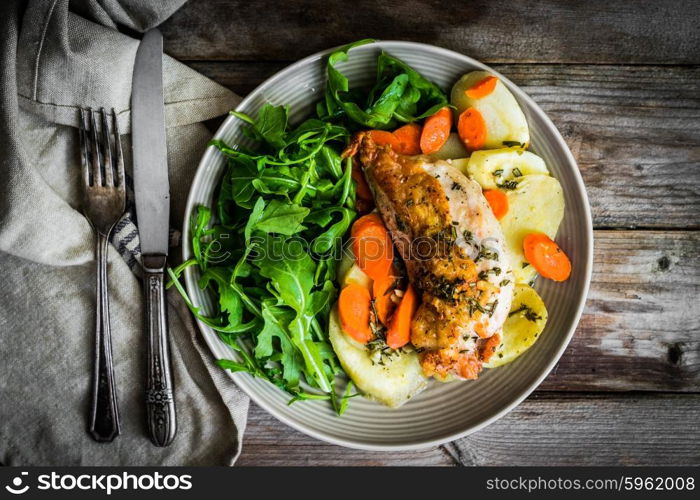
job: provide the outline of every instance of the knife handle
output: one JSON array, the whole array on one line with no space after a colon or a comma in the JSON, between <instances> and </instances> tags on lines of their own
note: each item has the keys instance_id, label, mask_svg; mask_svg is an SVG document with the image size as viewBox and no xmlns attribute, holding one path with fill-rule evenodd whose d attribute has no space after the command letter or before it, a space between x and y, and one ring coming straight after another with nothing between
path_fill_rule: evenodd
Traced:
<instances>
[{"instance_id":1,"label":"knife handle","mask_svg":"<svg viewBox=\"0 0 700 500\"><path fill-rule=\"evenodd\" d=\"M177 431L177 427L172 372L170 355L166 300L164 283L166 259L166 255L143 255L143 274L146 305L145 311L148 340L147 345L147 370L146 393L147 423L149 435L154 445L161 447L168 446L173 440Z\"/></svg>"}]
</instances>

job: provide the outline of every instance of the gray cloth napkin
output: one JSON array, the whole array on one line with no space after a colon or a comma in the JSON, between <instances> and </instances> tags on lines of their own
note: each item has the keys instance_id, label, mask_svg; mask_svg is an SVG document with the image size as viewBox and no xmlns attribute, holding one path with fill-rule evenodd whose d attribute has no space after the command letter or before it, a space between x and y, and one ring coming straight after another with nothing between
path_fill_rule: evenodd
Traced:
<instances>
[{"instance_id":1,"label":"gray cloth napkin","mask_svg":"<svg viewBox=\"0 0 700 500\"><path fill-rule=\"evenodd\" d=\"M139 1L135 0L5 0L0 3L0 345L0 462L9 465L231 465L238 456L249 400L214 363L182 301L170 290L168 300L179 428L176 440L168 449L155 448L146 436L144 404L145 345L141 285L138 275L139 245L132 211L120 222L109 252L110 305L115 367L123 434L110 445L93 442L86 431L94 342L94 236L88 222L81 213L77 134L78 106L116 108L129 175L130 171L130 100L133 60L139 42L117 30L122 27L142 32L159 24L181 6L184 0ZM210 135L201 122L225 113L239 101L237 96L165 55L164 72L172 228L181 228L188 187ZM170 250L179 259L179 247Z\"/></svg>"}]
</instances>

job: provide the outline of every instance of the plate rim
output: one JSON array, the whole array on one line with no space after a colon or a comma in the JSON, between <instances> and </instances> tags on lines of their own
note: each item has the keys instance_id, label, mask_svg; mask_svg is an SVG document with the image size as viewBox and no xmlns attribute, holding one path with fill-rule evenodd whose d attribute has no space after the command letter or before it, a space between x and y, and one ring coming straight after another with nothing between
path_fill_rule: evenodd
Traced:
<instances>
[{"instance_id":1,"label":"plate rim","mask_svg":"<svg viewBox=\"0 0 700 500\"><path fill-rule=\"evenodd\" d=\"M508 404L499 411L462 431L452 433L433 439L421 439L398 444L369 444L336 437L289 420L261 399L256 392L246 387L245 377L250 375L224 370L239 388L259 406L281 422L304 434L328 443L355 449L371 451L402 451L423 449L441 445L464 437L482 429L506 415L526 399L550 373L569 345L582 316L590 288L593 263L594 238L591 209L587 191L578 165L565 140L550 118L531 97L506 77L489 66L461 53L435 45L411 41L374 39L374 43L368 45L388 50L392 47L413 48L439 53L460 59L467 65L489 71L499 77L518 98L528 103L532 112L540 118L547 131L564 153L568 166L573 173L577 194L581 199L585 215L583 223L587 239L587 257L583 263L585 267L583 289L578 301L571 325L559 348L531 384L526 387ZM213 146L208 146L198 164L189 188L183 221L181 256L184 262L191 257L190 227L189 220L194 207L194 188L199 184L205 166L219 153ZM299 67L321 59L345 45L341 45L319 51L296 61L283 68L266 79L246 95L234 109L238 110L246 105L262 91ZM216 334L198 318L194 318L212 356L216 350L214 345ZM184 273L185 286L189 295L196 286L192 268L187 268ZM215 139L236 118L229 114L211 138Z\"/></svg>"}]
</instances>

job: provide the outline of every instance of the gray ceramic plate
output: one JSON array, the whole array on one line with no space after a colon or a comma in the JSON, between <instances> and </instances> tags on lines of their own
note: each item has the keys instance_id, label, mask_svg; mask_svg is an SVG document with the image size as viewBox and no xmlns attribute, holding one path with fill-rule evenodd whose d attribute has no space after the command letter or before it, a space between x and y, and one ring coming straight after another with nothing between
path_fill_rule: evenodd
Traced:
<instances>
[{"instance_id":1,"label":"gray ceramic plate","mask_svg":"<svg viewBox=\"0 0 700 500\"><path fill-rule=\"evenodd\" d=\"M581 315L590 280L592 264L592 227L590 210L583 182L574 159L558 131L536 103L506 78L482 64L464 55L429 45L396 41L384 41L352 49L350 60L339 65L339 69L350 78L351 85L364 84L374 80L376 55L382 49L403 60L448 92L454 82L464 73L474 70L487 70L500 77L516 97L527 118L531 133L531 150L543 157L552 173L562 183L566 204L566 212L556 240L572 259L573 272L569 280L560 284L542 279L535 285L548 307L549 319L545 330L536 344L516 361L498 369L486 370L478 380L445 384L435 382L424 392L399 409L390 409L362 398L352 399L347 412L341 417L336 416L327 401L304 401L288 406L289 396L271 384L242 373L230 374L234 381L259 405L285 423L309 435L332 443L355 448L378 450L409 449L437 445L479 430L507 413L529 395L553 368L569 342ZM241 102L236 110L255 115L264 102L290 105L292 123L312 114L314 105L322 96L325 81L324 58L332 49L308 57L284 69L263 83ZM192 185L187 205L186 222L197 204L211 205L218 181L225 167L225 158L211 146L203 157ZM185 275L186 287L194 303L206 312L212 306L212 297L197 287L197 270L189 268ZM241 121L230 116L214 136L231 144L251 145L241 132ZM218 339L214 331L200 323L202 333L215 358L235 358L234 352ZM189 224L183 228L183 259L191 257Z\"/></svg>"}]
</instances>

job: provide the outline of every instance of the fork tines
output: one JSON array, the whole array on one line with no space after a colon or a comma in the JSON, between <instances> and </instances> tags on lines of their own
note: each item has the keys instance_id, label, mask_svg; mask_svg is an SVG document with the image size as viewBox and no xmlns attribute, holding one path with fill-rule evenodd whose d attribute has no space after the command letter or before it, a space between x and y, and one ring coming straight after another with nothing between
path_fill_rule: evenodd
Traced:
<instances>
[{"instance_id":1,"label":"fork tines","mask_svg":"<svg viewBox=\"0 0 700 500\"><path fill-rule=\"evenodd\" d=\"M80 143L83 179L86 186L91 187L101 186L117 188L124 191L124 163L116 113L113 108L111 114L112 126L104 107L97 113L91 109L80 108ZM100 113L101 133L98 133L96 114Z\"/></svg>"}]
</instances>

